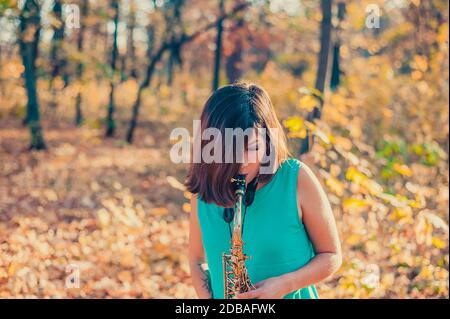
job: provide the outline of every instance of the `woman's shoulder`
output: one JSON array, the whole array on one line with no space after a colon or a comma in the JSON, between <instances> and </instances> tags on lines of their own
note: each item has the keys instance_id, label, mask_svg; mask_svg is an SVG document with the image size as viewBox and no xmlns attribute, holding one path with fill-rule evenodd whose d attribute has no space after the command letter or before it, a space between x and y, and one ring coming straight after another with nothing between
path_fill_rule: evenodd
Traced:
<instances>
[{"instance_id":1,"label":"woman's shoulder","mask_svg":"<svg viewBox=\"0 0 450 319\"><path fill-rule=\"evenodd\" d=\"M280 163L276 176L279 183L281 183L285 188L288 184L291 185L295 185L300 168L302 166L302 162L298 159L293 157L288 157Z\"/></svg>"},{"instance_id":2,"label":"woman's shoulder","mask_svg":"<svg viewBox=\"0 0 450 319\"><path fill-rule=\"evenodd\" d=\"M288 175L291 179L295 180L297 185L299 186L302 184L311 184L311 181L315 178L314 174L309 166L304 162L296 158L290 157L282 163L281 167L283 167L284 173L282 174Z\"/></svg>"},{"instance_id":3,"label":"woman's shoulder","mask_svg":"<svg viewBox=\"0 0 450 319\"><path fill-rule=\"evenodd\" d=\"M198 194L196 193L190 193L190 199L191 211L195 209L196 210L197 210L199 198L198 200Z\"/></svg>"},{"instance_id":4,"label":"woman's shoulder","mask_svg":"<svg viewBox=\"0 0 450 319\"><path fill-rule=\"evenodd\" d=\"M296 165L301 168L297 173L297 188L299 192L301 188L302 193L305 194L317 191L317 189L321 188L321 184L313 169L308 165L304 162L296 159Z\"/></svg>"}]
</instances>

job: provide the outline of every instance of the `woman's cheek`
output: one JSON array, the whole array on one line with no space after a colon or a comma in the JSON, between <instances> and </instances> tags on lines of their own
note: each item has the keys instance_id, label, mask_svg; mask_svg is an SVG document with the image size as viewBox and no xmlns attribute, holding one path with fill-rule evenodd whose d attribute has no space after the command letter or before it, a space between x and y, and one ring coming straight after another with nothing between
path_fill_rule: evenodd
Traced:
<instances>
[{"instance_id":1,"label":"woman's cheek","mask_svg":"<svg viewBox=\"0 0 450 319\"><path fill-rule=\"evenodd\" d=\"M257 152L258 152L258 163L259 163L263 160L266 150L265 145L261 145L263 146L260 146Z\"/></svg>"}]
</instances>

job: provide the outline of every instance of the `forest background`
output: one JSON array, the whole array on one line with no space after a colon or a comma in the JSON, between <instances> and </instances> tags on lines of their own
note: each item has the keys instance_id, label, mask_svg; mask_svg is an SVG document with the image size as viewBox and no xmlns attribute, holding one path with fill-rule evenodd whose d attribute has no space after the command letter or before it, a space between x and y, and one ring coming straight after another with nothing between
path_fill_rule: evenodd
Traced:
<instances>
[{"instance_id":1,"label":"forest background","mask_svg":"<svg viewBox=\"0 0 450 319\"><path fill-rule=\"evenodd\" d=\"M78 297L121 298L188 298L196 296L189 277L187 254L189 195L183 185L188 165L171 163L168 151L176 141L168 139L173 127L192 128L192 120L198 119L205 100L218 87L239 80L254 82L266 88L290 139L288 144L293 155L308 163L319 178L333 206L343 246L343 266L333 277L317 286L321 298L448 298L449 233L448 108L448 0L347 0L251 0L0 0L0 298L74 298Z\"/></svg>"}]
</instances>

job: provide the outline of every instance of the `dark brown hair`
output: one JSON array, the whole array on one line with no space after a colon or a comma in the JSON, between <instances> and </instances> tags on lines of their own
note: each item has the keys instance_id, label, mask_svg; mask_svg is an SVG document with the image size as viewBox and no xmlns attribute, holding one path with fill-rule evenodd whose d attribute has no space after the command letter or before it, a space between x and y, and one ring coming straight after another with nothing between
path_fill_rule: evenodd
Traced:
<instances>
[{"instance_id":1,"label":"dark brown hair","mask_svg":"<svg viewBox=\"0 0 450 319\"><path fill-rule=\"evenodd\" d=\"M270 156L277 166L290 156L287 146L286 137L276 114L269 96L265 90L256 84L243 82L238 82L218 88L207 100L201 115L200 135L208 128L218 128L224 137L225 128L240 128L244 130L251 128L265 128L267 132L266 139L266 152L270 151L271 145L274 152L265 155ZM236 176L240 170L241 164L233 157L233 163L226 163L224 159L221 163L205 163L201 157L199 164L192 161L185 185L191 193L198 193L200 198L207 203L213 203L225 207L231 207L234 202L234 195L231 178ZM274 172L270 174L262 174L259 178L260 183L267 182L272 179ZM278 133L274 137L270 132L270 128L276 128ZM201 140L201 150L209 141Z\"/></svg>"}]
</instances>

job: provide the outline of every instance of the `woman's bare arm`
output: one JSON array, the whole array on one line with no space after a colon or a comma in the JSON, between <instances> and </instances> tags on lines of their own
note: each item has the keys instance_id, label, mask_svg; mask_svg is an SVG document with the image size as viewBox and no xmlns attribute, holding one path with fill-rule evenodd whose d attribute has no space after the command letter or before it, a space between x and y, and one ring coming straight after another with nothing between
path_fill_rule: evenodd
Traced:
<instances>
[{"instance_id":1,"label":"woman's bare arm","mask_svg":"<svg viewBox=\"0 0 450 319\"><path fill-rule=\"evenodd\" d=\"M204 252L200 228L198 219L197 206L197 195L193 194L191 198L190 226L189 237L189 259L190 271L193 285L199 298L204 299L212 298L212 292L208 273L203 270L202 266L205 262Z\"/></svg>"},{"instance_id":2,"label":"woman's bare arm","mask_svg":"<svg viewBox=\"0 0 450 319\"><path fill-rule=\"evenodd\" d=\"M298 174L297 195L302 220L315 249L316 256L305 266L294 272L286 274L286 282L290 283L289 291L291 291L317 283L329 277L339 269L342 263L341 248L340 242L336 225L331 206L325 192L317 178L308 166L303 162Z\"/></svg>"}]
</instances>

